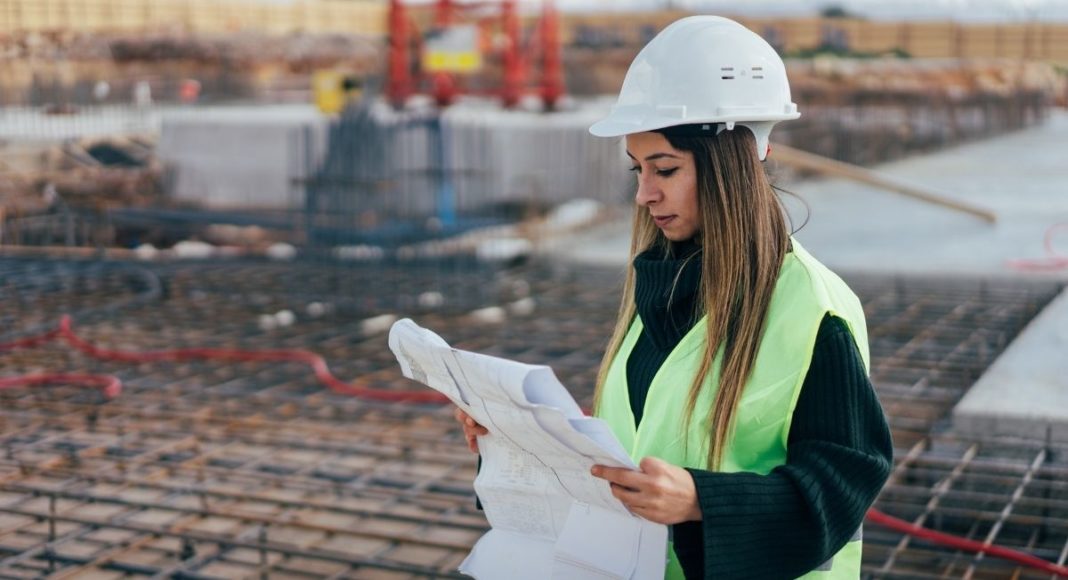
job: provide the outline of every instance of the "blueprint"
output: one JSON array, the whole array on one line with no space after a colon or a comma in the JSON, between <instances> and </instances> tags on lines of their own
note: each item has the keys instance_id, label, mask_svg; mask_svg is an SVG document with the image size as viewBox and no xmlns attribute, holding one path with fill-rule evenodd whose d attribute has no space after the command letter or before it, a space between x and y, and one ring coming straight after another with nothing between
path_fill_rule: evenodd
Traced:
<instances>
[{"instance_id":1,"label":"blueprint","mask_svg":"<svg viewBox=\"0 0 1068 580\"><path fill-rule=\"evenodd\" d=\"M405 375L442 393L490 432L478 440L483 465L473 485L492 528L476 544L458 570L479 579L539 580L550 578L585 580L661 579L664 574L667 555L667 527L633 515L611 494L608 482L589 475L593 464L637 469L606 423L583 412L549 367L532 365L451 348L441 337L405 318L392 325L388 342Z\"/></svg>"}]
</instances>

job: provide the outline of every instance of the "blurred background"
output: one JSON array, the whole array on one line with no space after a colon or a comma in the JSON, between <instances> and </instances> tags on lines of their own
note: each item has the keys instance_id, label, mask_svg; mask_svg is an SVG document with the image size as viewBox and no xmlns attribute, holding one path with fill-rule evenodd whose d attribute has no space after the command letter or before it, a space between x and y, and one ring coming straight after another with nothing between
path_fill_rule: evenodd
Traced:
<instances>
[{"instance_id":1,"label":"blurred background","mask_svg":"<svg viewBox=\"0 0 1068 580\"><path fill-rule=\"evenodd\" d=\"M848 281L864 302L872 345L872 377L895 433L895 472L875 507L913 524L1064 564L1068 553L1068 91L1068 5L1059 0L800 1L391 0L0 0L0 578L448 578L487 526L470 486L477 468L447 407L410 395L430 391L401 377L384 335L395 320L409 316L460 348L551 366L581 404L590 405L596 372L613 324L627 260L634 185L619 139L593 139L586 128L610 109L631 59L665 25L688 14L709 13L732 17L762 35L784 57L801 119L777 126L768 165L800 242ZM972 553L870 522L865 531L865 578L1051 578L1050 569Z\"/></svg>"}]
</instances>

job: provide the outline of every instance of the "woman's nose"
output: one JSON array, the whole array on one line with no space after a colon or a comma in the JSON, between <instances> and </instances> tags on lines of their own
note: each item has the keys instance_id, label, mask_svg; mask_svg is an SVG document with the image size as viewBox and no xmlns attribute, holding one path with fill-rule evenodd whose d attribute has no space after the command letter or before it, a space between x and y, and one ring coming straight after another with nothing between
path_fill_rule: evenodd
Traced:
<instances>
[{"instance_id":1,"label":"woman's nose","mask_svg":"<svg viewBox=\"0 0 1068 580\"><path fill-rule=\"evenodd\" d=\"M640 175L637 181L637 190L635 196L635 200L638 205L646 206L656 202L660 197L660 191L652 181Z\"/></svg>"}]
</instances>

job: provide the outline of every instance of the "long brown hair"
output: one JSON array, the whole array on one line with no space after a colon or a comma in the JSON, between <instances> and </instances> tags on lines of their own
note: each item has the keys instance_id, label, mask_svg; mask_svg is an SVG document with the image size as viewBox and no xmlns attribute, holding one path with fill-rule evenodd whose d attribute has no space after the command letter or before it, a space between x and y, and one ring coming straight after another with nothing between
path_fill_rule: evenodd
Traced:
<instances>
[{"instance_id":1,"label":"long brown hair","mask_svg":"<svg viewBox=\"0 0 1068 580\"><path fill-rule=\"evenodd\" d=\"M698 294L701 313L707 316L707 332L704 356L690 389L682 430L688 431L700 391L720 347L724 350L718 390L707 417L711 430L706 467L713 470L719 466L733 429L733 422L745 384L753 368L761 338L766 314L783 260L789 248L789 236L783 210L757 155L755 139L749 130L739 127L715 136L679 136L669 131L661 131L675 150L692 152L696 168L698 205L701 226L696 240L701 247L701 280ZM618 319L598 375L594 404L597 409L610 365L617 354L635 316L634 292L635 276L633 267L628 267ZM647 211L634 211L630 258L631 264L639 253L655 246L667 247L668 243Z\"/></svg>"}]
</instances>

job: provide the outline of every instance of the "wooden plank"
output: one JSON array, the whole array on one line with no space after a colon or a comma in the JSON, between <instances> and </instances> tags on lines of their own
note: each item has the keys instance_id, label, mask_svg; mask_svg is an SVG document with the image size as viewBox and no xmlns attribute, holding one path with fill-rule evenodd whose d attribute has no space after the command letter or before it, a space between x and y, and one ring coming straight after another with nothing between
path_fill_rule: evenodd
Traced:
<instances>
[{"instance_id":1,"label":"wooden plank","mask_svg":"<svg viewBox=\"0 0 1068 580\"><path fill-rule=\"evenodd\" d=\"M368 0L357 2L350 0L305 0L291 4L265 4L252 1L220 3L213 0L0 0L0 32L66 30L92 32L142 31L168 29L178 24L194 33L216 33L243 30L255 30L276 34L288 34L299 30L311 33L353 33L380 36L385 34L388 8L385 4Z\"/></svg>"},{"instance_id":2,"label":"wooden plank","mask_svg":"<svg viewBox=\"0 0 1068 580\"><path fill-rule=\"evenodd\" d=\"M961 56L965 58L987 58L996 56L997 46L999 33L997 25L974 25L965 28L961 40Z\"/></svg>"},{"instance_id":3,"label":"wooden plank","mask_svg":"<svg viewBox=\"0 0 1068 580\"><path fill-rule=\"evenodd\" d=\"M917 57L942 57L955 54L956 36L956 26L951 23L927 23L919 22L911 25L911 33L909 37L909 43L903 47L910 55Z\"/></svg>"},{"instance_id":4,"label":"wooden plank","mask_svg":"<svg viewBox=\"0 0 1068 580\"><path fill-rule=\"evenodd\" d=\"M778 27L782 32L783 49L787 52L818 47L823 40L822 29L822 23L820 19L796 19L783 21Z\"/></svg>"},{"instance_id":5,"label":"wooden plank","mask_svg":"<svg viewBox=\"0 0 1068 580\"><path fill-rule=\"evenodd\" d=\"M990 223L996 223L996 214L989 210L947 198L933 191L905 184L867 169L776 143L773 147L775 161L797 168L820 173L829 176L849 179L870 185L926 202L976 216Z\"/></svg>"},{"instance_id":6,"label":"wooden plank","mask_svg":"<svg viewBox=\"0 0 1068 580\"><path fill-rule=\"evenodd\" d=\"M1029 50L1029 30L1025 27L1010 27L1006 26L1001 28L999 42L998 58L1027 58Z\"/></svg>"},{"instance_id":7,"label":"wooden plank","mask_svg":"<svg viewBox=\"0 0 1068 580\"><path fill-rule=\"evenodd\" d=\"M168 30L177 25L193 33L215 34L252 29L271 34L289 34L300 31L311 34L346 33L381 37L387 33L388 4L372 0L300 0L290 3L268 4L246 1L221 3L214 0L0 0L0 32L67 30L86 32L118 32ZM777 37L777 44L788 52L820 47L831 30L843 34L848 48L861 52L884 52L899 47L918 57L1023 57L1063 59L1059 42L1068 37L1068 25L1007 24L1003 25L960 25L948 22L878 22L846 19L737 17L739 21L756 32ZM617 31L621 41L635 45L644 42L650 29L657 31L686 13L674 11L649 13L564 14L560 36L566 45L574 41L578 27Z\"/></svg>"}]
</instances>

